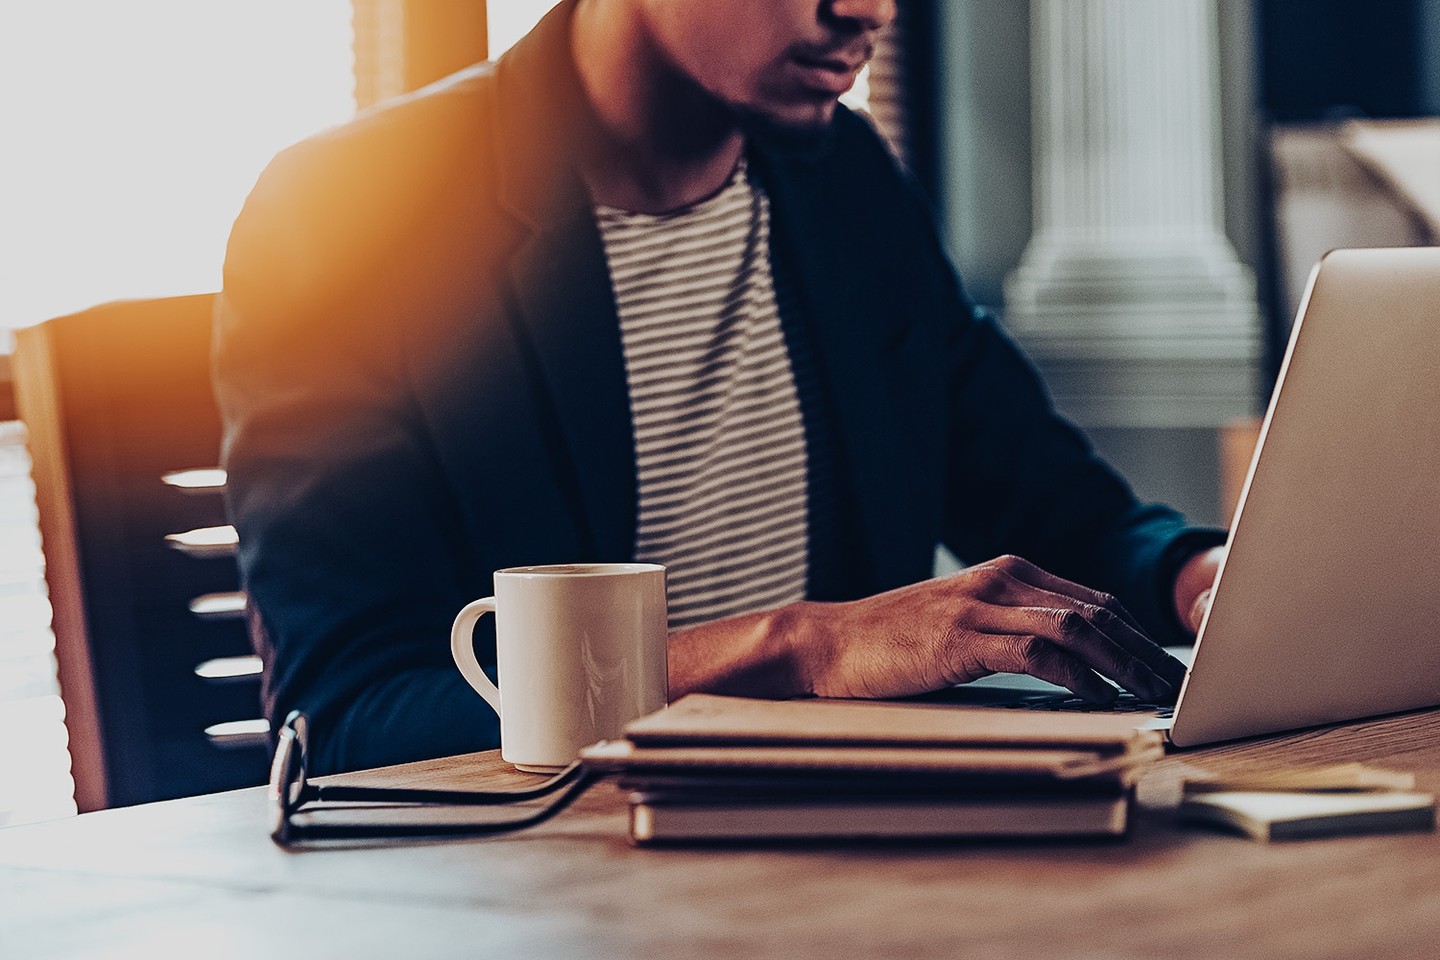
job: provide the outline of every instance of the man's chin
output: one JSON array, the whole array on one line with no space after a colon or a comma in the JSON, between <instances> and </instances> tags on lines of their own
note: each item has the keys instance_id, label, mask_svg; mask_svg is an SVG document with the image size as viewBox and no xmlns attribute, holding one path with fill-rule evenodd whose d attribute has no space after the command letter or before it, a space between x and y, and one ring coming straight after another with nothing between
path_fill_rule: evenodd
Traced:
<instances>
[{"instance_id":1,"label":"man's chin","mask_svg":"<svg viewBox=\"0 0 1440 960\"><path fill-rule=\"evenodd\" d=\"M747 138L761 141L782 152L803 157L820 155L826 151L833 137L835 106L831 105L828 109L819 110L798 116L788 116L771 112L742 107L735 109Z\"/></svg>"}]
</instances>

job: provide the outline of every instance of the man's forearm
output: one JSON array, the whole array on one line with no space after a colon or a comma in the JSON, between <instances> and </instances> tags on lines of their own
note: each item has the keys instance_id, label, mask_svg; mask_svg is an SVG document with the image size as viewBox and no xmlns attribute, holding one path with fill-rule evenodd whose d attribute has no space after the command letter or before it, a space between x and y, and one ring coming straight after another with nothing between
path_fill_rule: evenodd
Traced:
<instances>
[{"instance_id":1,"label":"man's forearm","mask_svg":"<svg viewBox=\"0 0 1440 960\"><path fill-rule=\"evenodd\" d=\"M1158 700L1174 695L1185 668L1147 637L1115 598L1059 578L1019 558L1007 555L966 569L950 577L919 582L856 601L841 603L798 602L772 611L731 618L670 635L670 697L698 691L778 698L812 695L845 698L892 698L929 692L999 672L1024 672L1058 683L1097 703L1114 699L1114 689L1100 678L1107 677L1147 699Z\"/></svg>"},{"instance_id":2,"label":"man's forearm","mask_svg":"<svg viewBox=\"0 0 1440 960\"><path fill-rule=\"evenodd\" d=\"M808 694L795 654L794 634L804 619L803 609L812 605L802 601L773 610L727 618L672 633L669 638L669 692L672 700L691 692L701 691L769 698L789 698Z\"/></svg>"}]
</instances>

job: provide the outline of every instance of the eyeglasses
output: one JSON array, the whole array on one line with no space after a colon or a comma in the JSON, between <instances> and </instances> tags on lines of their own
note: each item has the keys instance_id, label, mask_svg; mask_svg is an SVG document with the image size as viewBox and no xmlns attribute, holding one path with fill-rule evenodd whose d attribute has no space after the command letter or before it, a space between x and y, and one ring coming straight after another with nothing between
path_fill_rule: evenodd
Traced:
<instances>
[{"instance_id":1,"label":"eyeglasses","mask_svg":"<svg viewBox=\"0 0 1440 960\"><path fill-rule=\"evenodd\" d=\"M292 711L281 726L271 770L269 792L272 820L271 838L282 847L309 840L458 836L479 836L510 832L541 823L563 810L601 776L584 770L578 760L542 784L530 788L501 791L460 791L318 784L307 781L309 722L304 713ZM560 791L550 804L528 815L497 822L403 822L295 823L296 814L315 814L325 810L358 809L345 804L383 804L397 807L478 806L506 805L545 797Z\"/></svg>"}]
</instances>

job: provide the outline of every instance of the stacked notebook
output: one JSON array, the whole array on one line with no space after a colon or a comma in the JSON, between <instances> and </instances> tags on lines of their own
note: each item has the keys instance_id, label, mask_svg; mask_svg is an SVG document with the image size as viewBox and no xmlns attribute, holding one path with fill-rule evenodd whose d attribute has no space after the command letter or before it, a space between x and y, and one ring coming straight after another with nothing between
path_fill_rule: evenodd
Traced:
<instances>
[{"instance_id":1,"label":"stacked notebook","mask_svg":"<svg viewBox=\"0 0 1440 960\"><path fill-rule=\"evenodd\" d=\"M615 774L629 795L631 837L636 842L808 839L826 838L1120 836L1127 830L1133 787L1144 767L1163 753L1158 733L1136 729L1133 717L967 709L940 705L817 700L771 701L693 694L626 727L624 739L597 743L580 754L589 769Z\"/></svg>"},{"instance_id":2,"label":"stacked notebook","mask_svg":"<svg viewBox=\"0 0 1440 960\"><path fill-rule=\"evenodd\" d=\"M1263 770L1246 774L1204 777L1185 781L1179 813L1182 819L1221 825L1262 841L1301 839L1335 835L1433 830L1435 825L1435 795L1415 792L1414 775L1375 768L1354 762L1336 766Z\"/></svg>"}]
</instances>

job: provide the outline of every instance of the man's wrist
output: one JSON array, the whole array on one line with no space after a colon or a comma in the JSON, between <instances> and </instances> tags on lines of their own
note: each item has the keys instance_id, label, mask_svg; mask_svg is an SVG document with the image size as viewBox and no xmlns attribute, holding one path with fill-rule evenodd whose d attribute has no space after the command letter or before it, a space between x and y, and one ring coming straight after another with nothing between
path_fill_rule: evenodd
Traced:
<instances>
[{"instance_id":1,"label":"man's wrist","mask_svg":"<svg viewBox=\"0 0 1440 960\"><path fill-rule=\"evenodd\" d=\"M832 645L828 642L832 633L827 626L830 613L839 605L809 601L798 601L776 611L777 620L771 637L777 646L773 655L783 663L795 696L809 696L815 693L817 676L821 675L828 666L833 657Z\"/></svg>"},{"instance_id":2,"label":"man's wrist","mask_svg":"<svg viewBox=\"0 0 1440 960\"><path fill-rule=\"evenodd\" d=\"M812 694L815 657L823 648L815 641L818 636L816 610L830 605L800 601L777 609L718 620L670 635L670 697L674 699L688 692L707 692L781 699Z\"/></svg>"}]
</instances>

